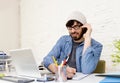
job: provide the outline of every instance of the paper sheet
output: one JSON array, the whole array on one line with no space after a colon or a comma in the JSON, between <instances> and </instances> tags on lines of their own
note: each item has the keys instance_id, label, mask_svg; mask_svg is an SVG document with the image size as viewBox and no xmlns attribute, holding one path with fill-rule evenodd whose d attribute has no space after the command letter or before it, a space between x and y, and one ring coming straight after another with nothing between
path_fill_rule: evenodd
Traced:
<instances>
[{"instance_id":1,"label":"paper sheet","mask_svg":"<svg viewBox=\"0 0 120 83\"><path fill-rule=\"evenodd\" d=\"M73 78L73 80L80 80L88 76L89 74L78 73L78 71Z\"/></svg>"}]
</instances>

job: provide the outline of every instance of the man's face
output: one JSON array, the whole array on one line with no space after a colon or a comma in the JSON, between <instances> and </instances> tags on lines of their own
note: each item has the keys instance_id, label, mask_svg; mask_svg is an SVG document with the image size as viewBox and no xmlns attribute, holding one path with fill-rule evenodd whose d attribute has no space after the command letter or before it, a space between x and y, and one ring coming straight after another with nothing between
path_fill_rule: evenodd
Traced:
<instances>
[{"instance_id":1,"label":"man's face","mask_svg":"<svg viewBox=\"0 0 120 83\"><path fill-rule=\"evenodd\" d=\"M72 38L72 39L76 41L81 39L82 37L82 29L80 24L75 21L74 20L74 24L70 27L68 27L68 29L69 33Z\"/></svg>"}]
</instances>

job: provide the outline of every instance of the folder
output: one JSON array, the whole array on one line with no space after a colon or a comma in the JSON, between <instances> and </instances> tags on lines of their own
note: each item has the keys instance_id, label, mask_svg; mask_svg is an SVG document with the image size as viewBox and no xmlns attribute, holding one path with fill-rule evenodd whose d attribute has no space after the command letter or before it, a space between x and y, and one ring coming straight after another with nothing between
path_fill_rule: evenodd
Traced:
<instances>
[{"instance_id":1,"label":"folder","mask_svg":"<svg viewBox=\"0 0 120 83\"><path fill-rule=\"evenodd\" d=\"M120 83L120 78L118 77L105 77L104 79L99 82L100 83Z\"/></svg>"},{"instance_id":2,"label":"folder","mask_svg":"<svg viewBox=\"0 0 120 83\"><path fill-rule=\"evenodd\" d=\"M96 76L100 76L107 77L119 77L120 79L120 72L115 72L117 73L108 73L96 74Z\"/></svg>"}]
</instances>

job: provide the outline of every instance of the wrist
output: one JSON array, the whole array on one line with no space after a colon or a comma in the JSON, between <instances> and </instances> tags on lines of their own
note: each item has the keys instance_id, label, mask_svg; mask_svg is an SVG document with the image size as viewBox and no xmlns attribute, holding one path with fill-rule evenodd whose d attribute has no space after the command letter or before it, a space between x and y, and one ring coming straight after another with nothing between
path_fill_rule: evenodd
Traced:
<instances>
[{"instance_id":1,"label":"wrist","mask_svg":"<svg viewBox=\"0 0 120 83\"><path fill-rule=\"evenodd\" d=\"M87 41L91 40L91 36L86 36L85 39L85 41Z\"/></svg>"}]
</instances>

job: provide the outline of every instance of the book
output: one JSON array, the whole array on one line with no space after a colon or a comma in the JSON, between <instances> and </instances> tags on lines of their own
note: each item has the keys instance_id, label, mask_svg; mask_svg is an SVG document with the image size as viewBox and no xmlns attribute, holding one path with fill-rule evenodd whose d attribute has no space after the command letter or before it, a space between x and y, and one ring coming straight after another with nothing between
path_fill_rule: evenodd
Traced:
<instances>
[{"instance_id":1,"label":"book","mask_svg":"<svg viewBox=\"0 0 120 83\"><path fill-rule=\"evenodd\" d=\"M104 79L99 82L100 83L120 83L120 78L118 77L105 77Z\"/></svg>"}]
</instances>

